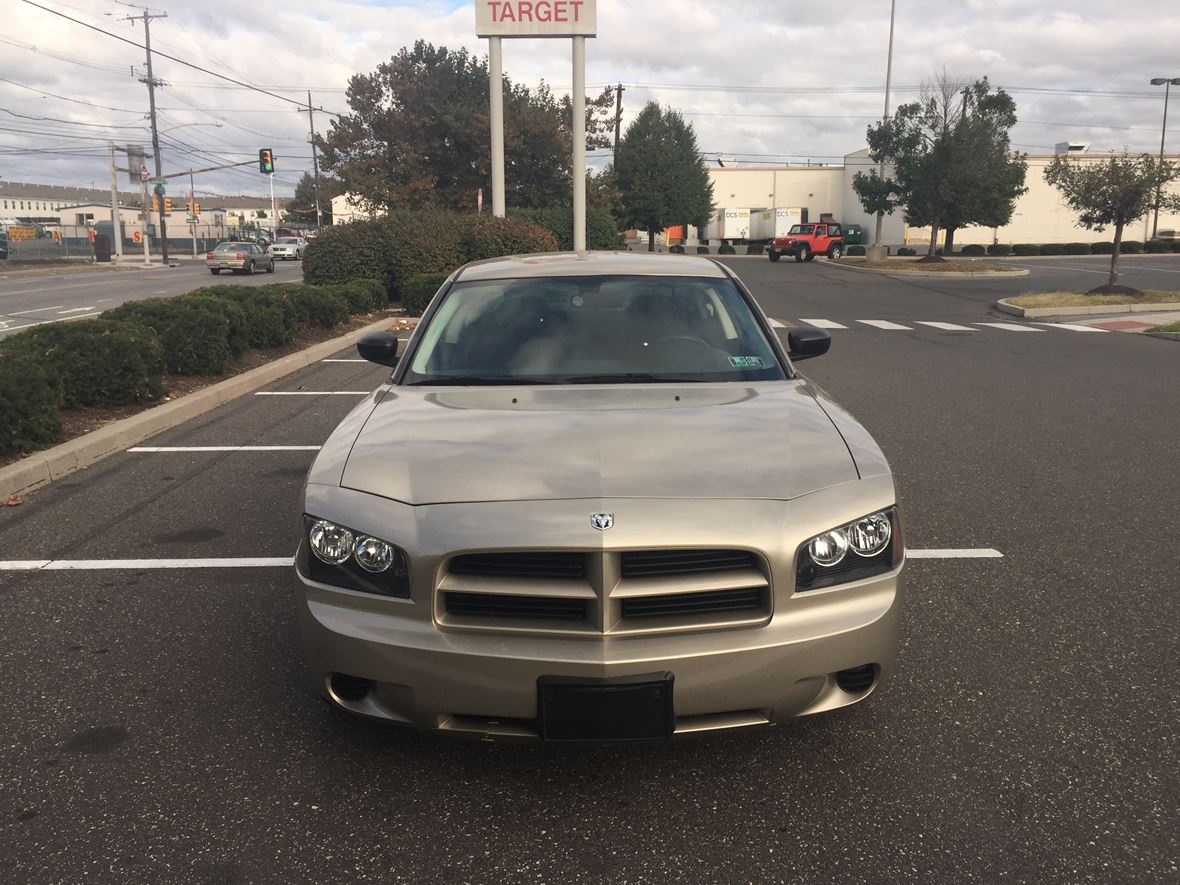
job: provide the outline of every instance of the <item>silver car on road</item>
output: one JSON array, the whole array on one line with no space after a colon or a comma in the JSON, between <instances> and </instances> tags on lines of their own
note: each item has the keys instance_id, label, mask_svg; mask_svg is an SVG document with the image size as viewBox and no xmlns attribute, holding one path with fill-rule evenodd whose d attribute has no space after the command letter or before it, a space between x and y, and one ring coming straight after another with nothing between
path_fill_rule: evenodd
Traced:
<instances>
[{"instance_id":1,"label":"silver car on road","mask_svg":"<svg viewBox=\"0 0 1180 885\"><path fill-rule=\"evenodd\" d=\"M893 481L883 454L861 425L794 370L793 361L823 354L831 344L828 332L808 326L789 330L787 349L732 270L709 259L664 255L586 253L507 257L466 265L446 280L401 356L392 332L368 336L357 345L362 357L394 368L391 377L345 418L323 447L308 475L296 564L299 618L315 690L341 709L393 723L490 739L565 741L645 740L756 726L854 704L872 694L895 667L904 549Z\"/></svg>"}]
</instances>

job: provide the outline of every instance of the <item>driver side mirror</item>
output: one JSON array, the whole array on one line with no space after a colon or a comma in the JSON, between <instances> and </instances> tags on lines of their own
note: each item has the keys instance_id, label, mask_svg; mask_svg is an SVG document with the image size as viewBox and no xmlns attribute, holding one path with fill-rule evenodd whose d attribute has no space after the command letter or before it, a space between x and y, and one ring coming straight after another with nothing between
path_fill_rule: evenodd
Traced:
<instances>
[{"instance_id":1,"label":"driver side mirror","mask_svg":"<svg viewBox=\"0 0 1180 885\"><path fill-rule=\"evenodd\" d=\"M368 361L391 367L396 366L398 361L397 351L398 347L398 337L392 332L385 331L366 334L358 339L356 346L359 356Z\"/></svg>"},{"instance_id":2,"label":"driver side mirror","mask_svg":"<svg viewBox=\"0 0 1180 885\"><path fill-rule=\"evenodd\" d=\"M788 330L788 355L794 361L820 356L829 350L831 343L831 334L826 330L811 326L802 326Z\"/></svg>"}]
</instances>

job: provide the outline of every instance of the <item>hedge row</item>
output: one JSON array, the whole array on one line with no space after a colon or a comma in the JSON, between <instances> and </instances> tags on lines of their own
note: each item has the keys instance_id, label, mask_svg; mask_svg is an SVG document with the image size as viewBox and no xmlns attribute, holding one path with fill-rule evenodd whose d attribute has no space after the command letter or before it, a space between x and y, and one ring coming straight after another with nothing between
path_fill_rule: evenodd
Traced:
<instances>
[{"instance_id":1,"label":"hedge row","mask_svg":"<svg viewBox=\"0 0 1180 885\"><path fill-rule=\"evenodd\" d=\"M1103 242L1085 243L1071 243L1028 244L1020 243L1009 246L1008 244L993 244L986 247L975 244L964 245L960 254L965 256L982 255L1004 256L1010 254L1018 256L1055 255L1080 255L1093 254L1108 255L1113 253L1113 242ZM1126 240L1121 245L1120 253L1127 254L1180 252L1180 241L1158 240L1144 242L1136 240Z\"/></svg>"},{"instance_id":2,"label":"hedge row","mask_svg":"<svg viewBox=\"0 0 1180 885\"><path fill-rule=\"evenodd\" d=\"M310 284L332 285L355 279L381 279L389 299L399 299L409 278L424 273L449 273L465 262L511 254L556 251L557 243L553 234L532 222L517 218L499 218L483 215L462 215L434 210L398 211L377 219L356 221L326 229L309 244L303 260L304 279Z\"/></svg>"},{"instance_id":3,"label":"hedge row","mask_svg":"<svg viewBox=\"0 0 1180 885\"><path fill-rule=\"evenodd\" d=\"M164 393L163 375L220 375L250 347L279 347L292 341L304 326L335 327L355 313L365 313L387 305L384 285L377 280L357 280L343 285L323 287L284 283L253 287L220 285L199 289L178 297L127 302L92 319L38 326L0 340L0 453L25 452L55 441L61 432L61 409L155 401Z\"/></svg>"}]
</instances>

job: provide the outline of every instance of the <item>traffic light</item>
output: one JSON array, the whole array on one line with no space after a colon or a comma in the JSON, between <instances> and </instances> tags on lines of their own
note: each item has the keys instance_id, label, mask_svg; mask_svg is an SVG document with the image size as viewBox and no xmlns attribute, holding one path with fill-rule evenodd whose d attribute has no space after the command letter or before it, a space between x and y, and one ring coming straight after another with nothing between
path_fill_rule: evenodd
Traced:
<instances>
[{"instance_id":1,"label":"traffic light","mask_svg":"<svg viewBox=\"0 0 1180 885\"><path fill-rule=\"evenodd\" d=\"M170 213L172 210L172 202L170 198L165 197L164 202L164 209L165 213Z\"/></svg>"},{"instance_id":2,"label":"traffic light","mask_svg":"<svg viewBox=\"0 0 1180 885\"><path fill-rule=\"evenodd\" d=\"M268 174L272 174L274 170L273 150L269 148L263 148L259 150L259 167L261 173Z\"/></svg>"},{"instance_id":3,"label":"traffic light","mask_svg":"<svg viewBox=\"0 0 1180 885\"><path fill-rule=\"evenodd\" d=\"M158 213L160 204L159 202L160 198L157 194L151 194L151 211L154 213ZM172 202L171 198L164 197L164 212L169 214L172 210Z\"/></svg>"}]
</instances>

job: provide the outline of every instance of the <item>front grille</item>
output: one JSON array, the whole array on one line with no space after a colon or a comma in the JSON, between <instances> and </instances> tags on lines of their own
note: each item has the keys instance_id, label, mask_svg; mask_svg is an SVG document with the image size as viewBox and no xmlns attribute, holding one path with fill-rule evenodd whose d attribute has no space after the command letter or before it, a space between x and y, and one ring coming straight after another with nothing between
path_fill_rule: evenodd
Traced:
<instances>
[{"instance_id":1,"label":"front grille","mask_svg":"<svg viewBox=\"0 0 1180 885\"><path fill-rule=\"evenodd\" d=\"M630 551L622 554L622 575L626 578L644 578L708 573L739 569L758 568L758 561L754 553L738 550L673 550Z\"/></svg>"},{"instance_id":2,"label":"front grille","mask_svg":"<svg viewBox=\"0 0 1180 885\"><path fill-rule=\"evenodd\" d=\"M694 548L627 551L580 550L566 551L492 551L457 554L447 562L436 588L435 613L441 624L464 630L487 630L626 633L665 632L723 625L746 626L771 614L772 597L767 563L757 553L733 549Z\"/></svg>"},{"instance_id":3,"label":"front grille","mask_svg":"<svg viewBox=\"0 0 1180 885\"><path fill-rule=\"evenodd\" d=\"M549 552L511 552L507 553L490 553L468 554L456 557L450 562L449 569L452 574L493 577L581 579L585 573L585 555L581 553Z\"/></svg>"},{"instance_id":4,"label":"front grille","mask_svg":"<svg viewBox=\"0 0 1180 885\"><path fill-rule=\"evenodd\" d=\"M555 597L543 597L454 592L444 594L447 614L466 617L484 617L550 620L586 620L586 600Z\"/></svg>"},{"instance_id":5,"label":"front grille","mask_svg":"<svg viewBox=\"0 0 1180 885\"><path fill-rule=\"evenodd\" d=\"M629 598L622 601L622 615L624 619L710 614L724 612L755 611L764 609L763 588L744 588L737 589Z\"/></svg>"}]
</instances>

